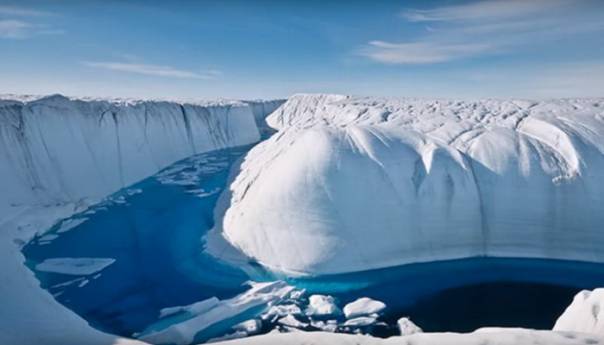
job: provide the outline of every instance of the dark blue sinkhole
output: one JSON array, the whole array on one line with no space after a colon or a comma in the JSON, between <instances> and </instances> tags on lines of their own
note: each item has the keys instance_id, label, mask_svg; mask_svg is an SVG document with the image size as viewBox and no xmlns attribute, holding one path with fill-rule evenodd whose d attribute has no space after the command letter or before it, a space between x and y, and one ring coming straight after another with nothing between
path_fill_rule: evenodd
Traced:
<instances>
[{"instance_id":1,"label":"dark blue sinkhole","mask_svg":"<svg viewBox=\"0 0 604 345\"><path fill-rule=\"evenodd\" d=\"M120 191L101 203L54 226L50 231L28 243L23 250L28 267L35 273L42 287L52 293L59 302L77 313L98 329L128 337L156 322L161 308L189 304L215 296L223 300L247 290L243 283L249 280L273 280L278 278L259 268L254 272L228 265L204 253L201 239L214 224L214 210L221 192L225 189L231 170L237 170L237 162L252 146L244 146L198 155L174 164L156 175ZM483 326L512 326L549 329L580 289L604 286L604 265L567 261L511 258L470 258L457 260L418 264L351 274L286 280L310 293L332 294L342 305L359 297L366 296L386 302L387 308L381 320L393 325L399 317L407 316L426 331L470 331ZM37 269L44 260L56 258L113 258L115 262L98 273L66 274ZM373 333L384 336L395 334L395 328L384 328Z\"/></svg>"}]
</instances>

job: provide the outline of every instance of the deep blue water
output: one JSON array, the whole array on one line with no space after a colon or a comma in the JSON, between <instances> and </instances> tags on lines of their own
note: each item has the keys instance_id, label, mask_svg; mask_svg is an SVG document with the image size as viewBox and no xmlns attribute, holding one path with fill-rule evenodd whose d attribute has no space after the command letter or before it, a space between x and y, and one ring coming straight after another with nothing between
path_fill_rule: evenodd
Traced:
<instances>
[{"instance_id":1,"label":"deep blue water","mask_svg":"<svg viewBox=\"0 0 604 345\"><path fill-rule=\"evenodd\" d=\"M60 232L60 222L42 237L34 239L23 250L29 267L34 271L42 286L54 294L57 300L83 317L99 329L123 335L139 332L157 321L159 310L165 307L190 304L214 296L222 299L231 297L247 289L241 284L250 279L248 271L226 265L203 253L201 238L214 224L214 210L220 193L226 186L230 169L237 169L237 162L252 146L243 146L199 155L179 162L159 173L115 194L106 201L72 218L87 220L67 232ZM553 260L489 258L470 258L466 259L410 265L359 273L297 279L281 277L310 293L323 293L335 296L342 305L364 295L386 302L388 309L382 320L394 325L399 316L407 316L427 331L469 331L482 326L518 326L548 329L580 289L604 286L604 265ZM47 258L86 257L115 258L115 262L100 273L78 276L37 271L35 266ZM252 279L276 279L271 274L259 268ZM375 333L388 336L394 332L391 327ZM54 239L47 234L58 235Z\"/></svg>"},{"instance_id":2,"label":"deep blue water","mask_svg":"<svg viewBox=\"0 0 604 345\"><path fill-rule=\"evenodd\" d=\"M365 296L384 301L388 308L383 320L391 324L403 316L408 316L426 331L453 331L464 332L487 326L525 327L540 329L551 329L557 318L571 302L575 294L581 290L604 286L604 265L572 261L518 258L494 258L477 257L464 259L414 264L365 272L292 280L292 283L311 292L327 292L338 299L342 305L354 300L361 296Z\"/></svg>"}]
</instances>

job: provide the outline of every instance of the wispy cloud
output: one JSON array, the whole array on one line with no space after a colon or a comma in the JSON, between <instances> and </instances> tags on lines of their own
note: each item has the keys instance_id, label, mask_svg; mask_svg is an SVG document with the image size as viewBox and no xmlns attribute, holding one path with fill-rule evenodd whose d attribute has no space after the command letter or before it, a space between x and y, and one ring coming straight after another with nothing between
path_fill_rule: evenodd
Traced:
<instances>
[{"instance_id":1,"label":"wispy cloud","mask_svg":"<svg viewBox=\"0 0 604 345\"><path fill-rule=\"evenodd\" d=\"M53 16L53 13L28 8L0 5L0 38L5 39L23 39L38 35L59 34L64 33L64 31L53 27L49 25L39 23L40 17Z\"/></svg>"},{"instance_id":2,"label":"wispy cloud","mask_svg":"<svg viewBox=\"0 0 604 345\"><path fill-rule=\"evenodd\" d=\"M437 63L482 53L489 50L490 46L487 44L474 43L460 44L436 44L432 42L392 43L380 41L370 41L362 53L366 56L378 62L393 64L422 64Z\"/></svg>"},{"instance_id":3,"label":"wispy cloud","mask_svg":"<svg viewBox=\"0 0 604 345\"><path fill-rule=\"evenodd\" d=\"M36 24L26 21L14 19L0 19L0 38L9 39L25 39L36 35L40 35L59 34L63 33L63 30L55 29L49 26Z\"/></svg>"},{"instance_id":4,"label":"wispy cloud","mask_svg":"<svg viewBox=\"0 0 604 345\"><path fill-rule=\"evenodd\" d=\"M604 30L604 23L601 17L577 10L577 2L568 0L486 0L450 6L444 6L428 9L406 9L401 14L402 18L412 24L418 25L427 24L426 31L415 39L402 42L371 41L359 50L360 54L380 63L401 64L416 64L439 63L465 58L480 56L487 54L496 54L521 51L530 48L534 43L557 39L566 35L575 35L580 33ZM589 3L580 1L581 6Z\"/></svg>"},{"instance_id":5,"label":"wispy cloud","mask_svg":"<svg viewBox=\"0 0 604 345\"><path fill-rule=\"evenodd\" d=\"M565 6L571 5L573 1L565 0L533 0L529 1L523 0L484 0L479 2L467 3L462 5L446 6L425 10L410 9L402 12L401 15L410 21L419 22L446 21L469 21L498 20L521 16L531 16L537 14L542 14L550 10Z\"/></svg>"},{"instance_id":6,"label":"wispy cloud","mask_svg":"<svg viewBox=\"0 0 604 345\"><path fill-rule=\"evenodd\" d=\"M14 20L8 19L10 20L0 20L0 37L3 38L13 38L13 39L26 37L32 28L32 24L19 20Z\"/></svg>"},{"instance_id":7,"label":"wispy cloud","mask_svg":"<svg viewBox=\"0 0 604 345\"><path fill-rule=\"evenodd\" d=\"M198 79L209 80L214 79L221 75L221 72L216 70L194 71L180 69L170 66L135 63L126 62L104 61L100 62L96 61L84 61L83 64L90 67L99 68L107 70L153 76L174 78L187 79Z\"/></svg>"},{"instance_id":8,"label":"wispy cloud","mask_svg":"<svg viewBox=\"0 0 604 345\"><path fill-rule=\"evenodd\" d=\"M29 17L50 16L53 14L46 11L42 11L29 8L20 7L14 6L0 5L0 15L5 16L12 16Z\"/></svg>"}]
</instances>

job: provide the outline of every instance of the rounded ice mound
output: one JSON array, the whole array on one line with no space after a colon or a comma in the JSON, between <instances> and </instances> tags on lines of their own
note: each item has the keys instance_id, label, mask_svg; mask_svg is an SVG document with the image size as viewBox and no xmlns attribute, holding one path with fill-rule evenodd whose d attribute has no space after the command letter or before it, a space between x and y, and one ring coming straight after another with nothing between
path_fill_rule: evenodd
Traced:
<instances>
[{"instance_id":1,"label":"rounded ice mound","mask_svg":"<svg viewBox=\"0 0 604 345\"><path fill-rule=\"evenodd\" d=\"M306 274L326 274L359 271L409 263L477 256L532 257L581 260L603 262L604 253L599 249L604 242L604 183L604 103L597 100L570 100L541 102L515 101L482 101L478 102L398 100L303 95L294 97L269 117L268 122L280 132L250 151L232 187L231 205L224 217L222 233L230 243L265 266L277 271Z\"/></svg>"}]
</instances>

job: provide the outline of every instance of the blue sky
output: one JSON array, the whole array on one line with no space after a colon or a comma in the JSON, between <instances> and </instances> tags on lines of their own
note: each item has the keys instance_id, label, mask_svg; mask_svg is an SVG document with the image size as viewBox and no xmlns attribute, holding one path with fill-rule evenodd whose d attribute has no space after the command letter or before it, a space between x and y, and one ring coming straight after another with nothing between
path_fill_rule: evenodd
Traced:
<instances>
[{"instance_id":1,"label":"blue sky","mask_svg":"<svg viewBox=\"0 0 604 345\"><path fill-rule=\"evenodd\" d=\"M79 96L99 96L187 98L277 98L300 92L323 92L367 95L464 98L507 97L535 98L604 96L604 1L572 0L398 1L124 1L0 0L0 93L48 94L57 93Z\"/></svg>"}]
</instances>

